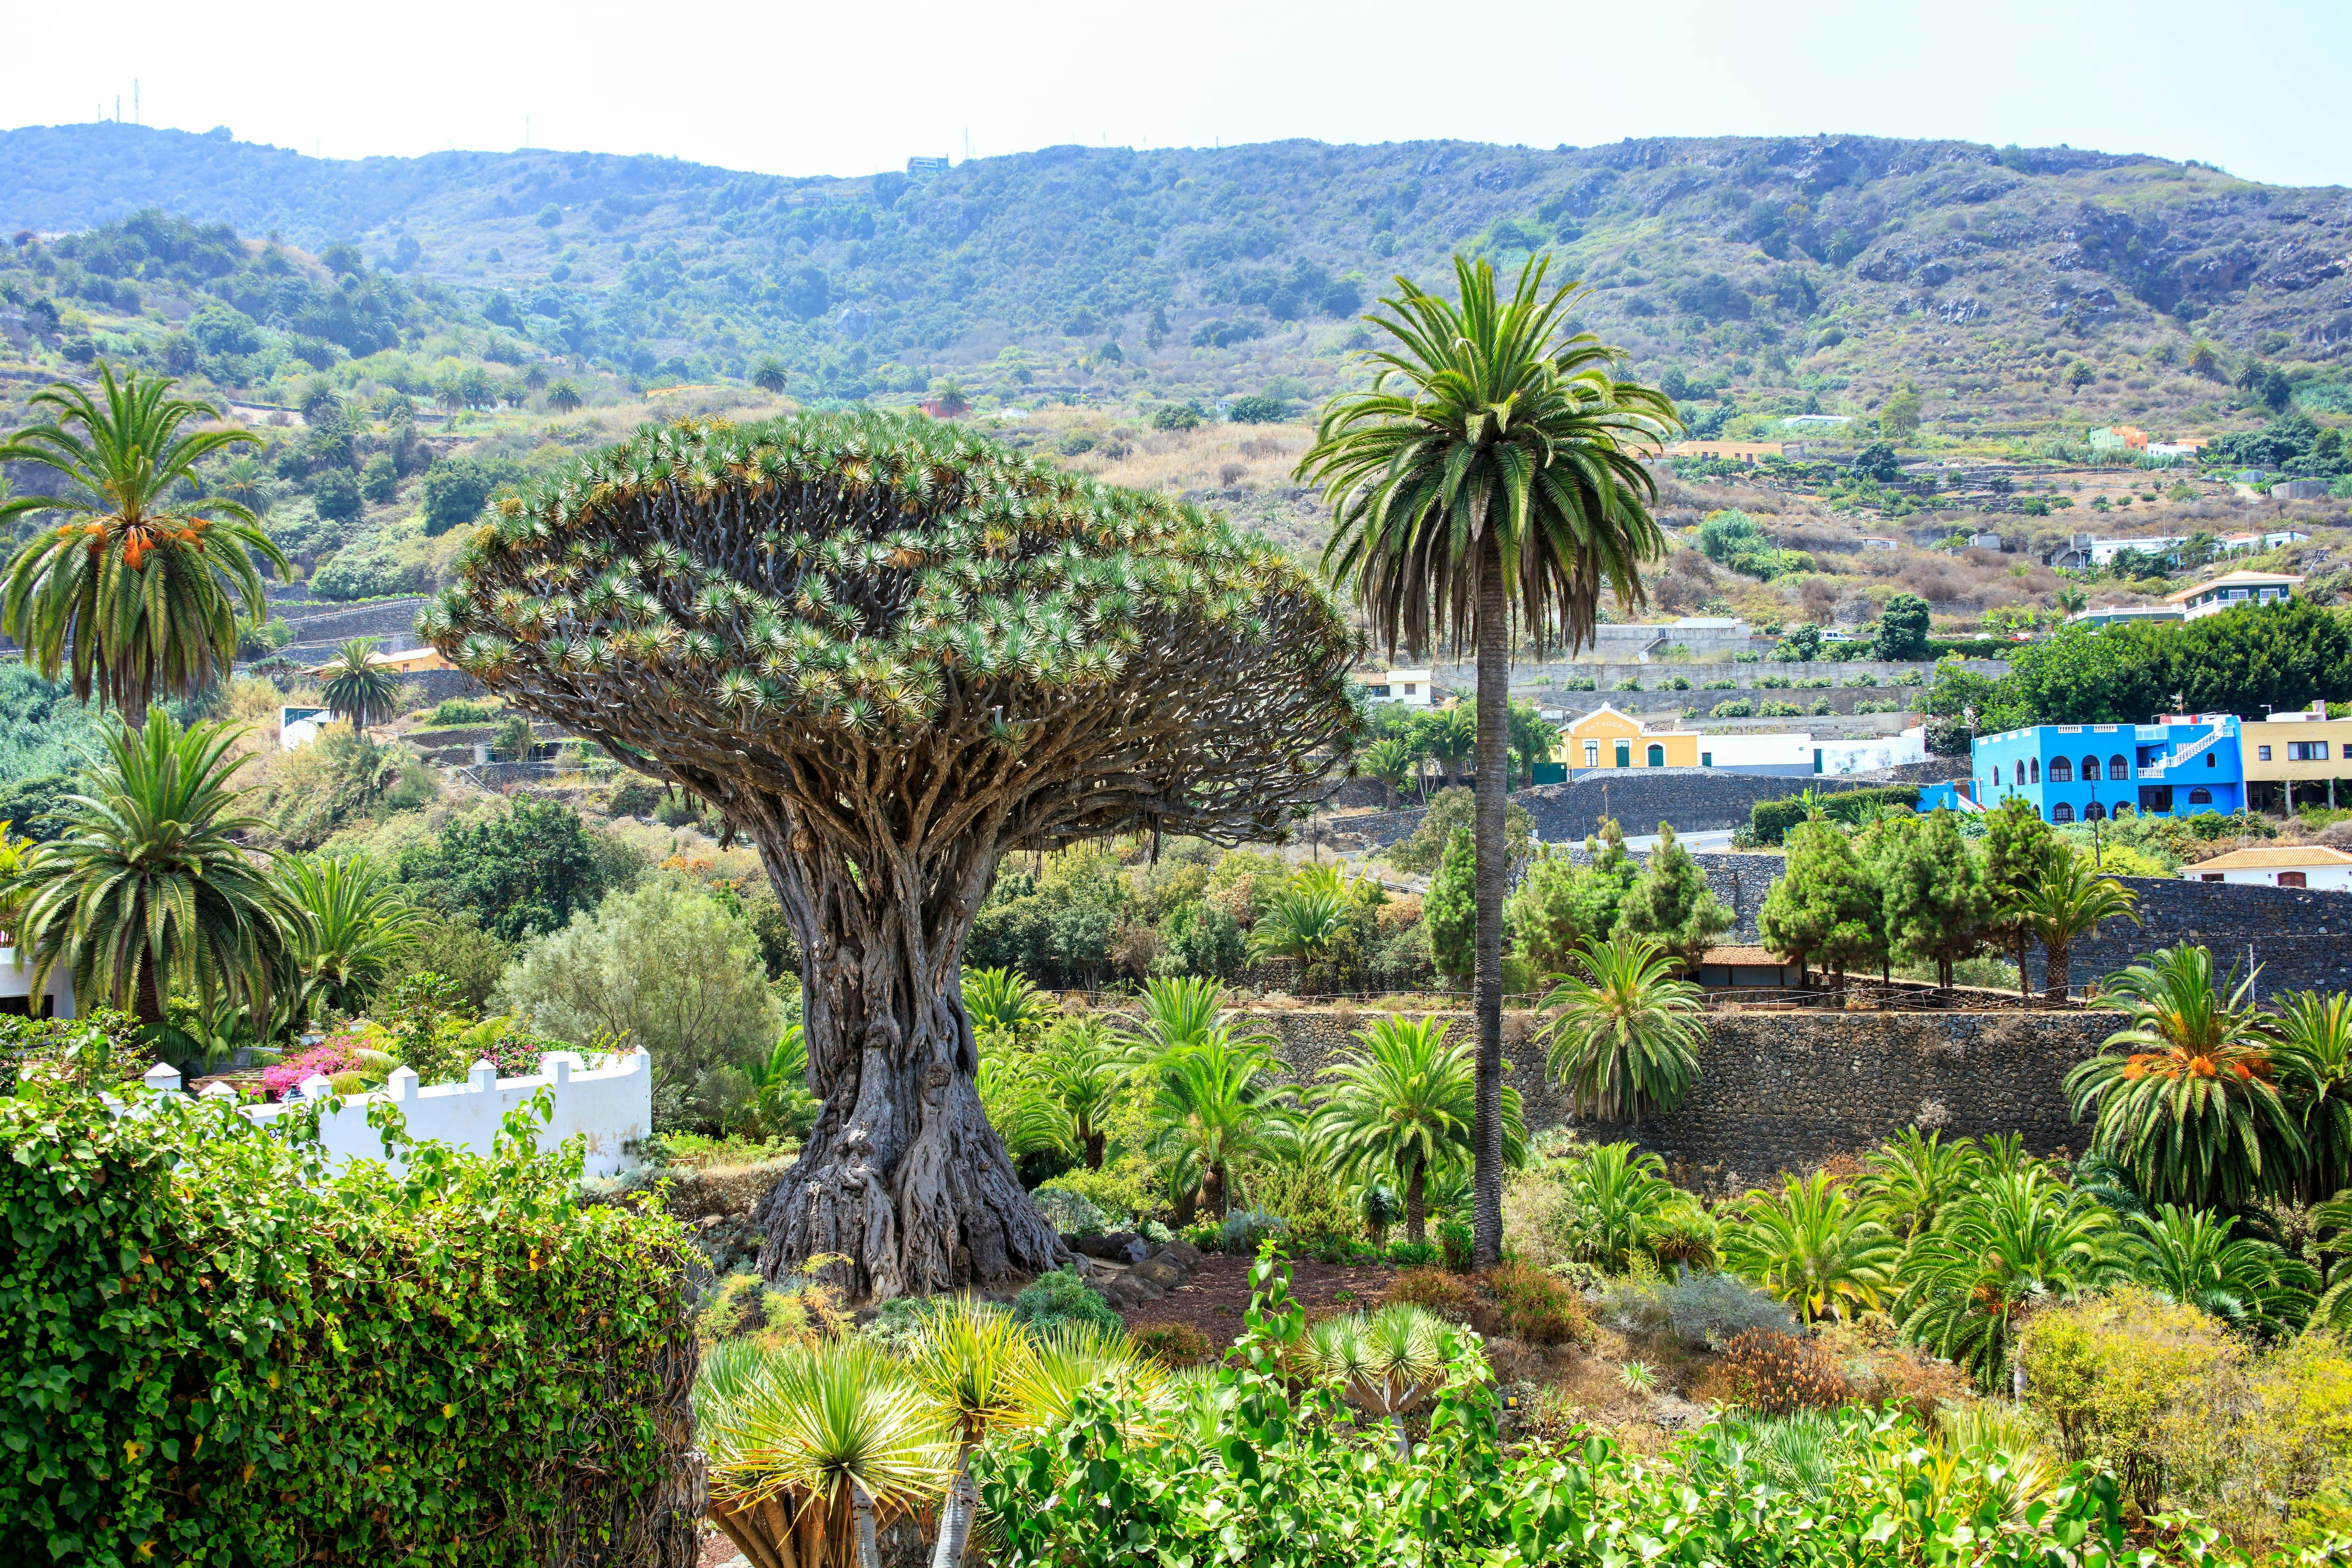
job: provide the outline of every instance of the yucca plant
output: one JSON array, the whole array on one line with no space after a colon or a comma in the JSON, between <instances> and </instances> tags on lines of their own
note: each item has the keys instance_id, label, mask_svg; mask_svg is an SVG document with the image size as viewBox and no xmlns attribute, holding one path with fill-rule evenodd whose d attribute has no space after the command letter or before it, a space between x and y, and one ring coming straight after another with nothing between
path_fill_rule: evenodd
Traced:
<instances>
[{"instance_id":1,"label":"yucca plant","mask_svg":"<svg viewBox=\"0 0 2352 1568\"><path fill-rule=\"evenodd\" d=\"M1893 1310L1906 1335L1969 1373L1985 1390L1998 1389L2009 1373L2024 1310L2040 1300L2066 1300L2109 1285L2125 1271L2112 1214L2086 1195L2072 1191L2038 1166L1985 1176L1943 1209L1936 1226L1920 1237L1901 1258L1902 1291Z\"/></svg>"},{"instance_id":2,"label":"yucca plant","mask_svg":"<svg viewBox=\"0 0 2352 1568\"><path fill-rule=\"evenodd\" d=\"M2236 1223L2230 1217L2165 1204L2153 1215L2135 1215L2127 1218L2125 1243L2132 1279L2179 1303L2194 1306L2232 1325L2270 1337L2299 1328L2310 1313L2320 1279L2310 1265L2269 1242L2252 1237L2231 1237Z\"/></svg>"},{"instance_id":3,"label":"yucca plant","mask_svg":"<svg viewBox=\"0 0 2352 1568\"><path fill-rule=\"evenodd\" d=\"M909 1370L940 1421L954 1433L957 1442L956 1458L935 1545L934 1568L954 1568L963 1556L978 1500L967 1473L971 1452L991 1433L1022 1415L1021 1392L1036 1356L1028 1332L1003 1306L960 1295L929 1315L908 1359Z\"/></svg>"},{"instance_id":4,"label":"yucca plant","mask_svg":"<svg viewBox=\"0 0 2352 1568\"><path fill-rule=\"evenodd\" d=\"M242 795L231 781L242 759L233 749L242 731L222 722L182 727L156 708L142 731L114 724L58 814L63 829L13 885L23 899L18 936L33 967L32 992L38 995L58 964L68 965L78 998L130 1011L146 1024L161 1023L167 996L193 990L201 1013L246 1005L254 1018L267 1017L296 939L298 918L264 860L247 852L237 838L265 825L238 812Z\"/></svg>"},{"instance_id":5,"label":"yucca plant","mask_svg":"<svg viewBox=\"0 0 2352 1568\"><path fill-rule=\"evenodd\" d=\"M1336 523L1324 560L1334 582L1349 584L1380 638L1420 650L1441 636L1476 647L1475 963L1476 1002L1475 1260L1483 1267L1499 1259L1502 1242L1502 938L1507 866L1507 664L1515 629L1540 652L1557 638L1571 651L1591 637L1604 585L1624 609L1644 603L1641 565L1665 554L1665 539L1650 511L1656 486L1643 456L1679 426L1671 399L1618 374L1624 353L1571 325L1574 285L1547 289L1550 258L1531 258L1506 299L1490 263L1455 257L1456 300L1428 294L1403 279L1368 321L1393 343L1371 356L1379 374L1370 390L1332 400L1297 470L1321 486Z\"/></svg>"},{"instance_id":6,"label":"yucca plant","mask_svg":"<svg viewBox=\"0 0 2352 1568\"><path fill-rule=\"evenodd\" d=\"M908 1373L867 1342L852 1339L766 1353L756 1368L726 1367L738 1383L732 1399L711 1399L717 1426L707 1428L711 1517L757 1561L782 1568L880 1568L876 1532L894 1519L926 1506L945 1489L957 1442Z\"/></svg>"},{"instance_id":7,"label":"yucca plant","mask_svg":"<svg viewBox=\"0 0 2352 1568\"><path fill-rule=\"evenodd\" d=\"M1677 977L1675 961L1657 942L1642 936L1586 944L1570 954L1570 973L1555 978L1555 987L1540 1005L1549 1016L1538 1035L1547 1044L1547 1068L1555 1081L1570 1086L1575 1113L1614 1122L1633 1122L1676 1110L1697 1080L1702 1005L1700 988Z\"/></svg>"},{"instance_id":8,"label":"yucca plant","mask_svg":"<svg viewBox=\"0 0 2352 1568\"><path fill-rule=\"evenodd\" d=\"M384 668L371 661L375 644L373 638L357 638L345 641L327 666L321 693L331 712L349 721L362 735L374 724L385 722L397 714L400 684Z\"/></svg>"},{"instance_id":9,"label":"yucca plant","mask_svg":"<svg viewBox=\"0 0 2352 1568\"><path fill-rule=\"evenodd\" d=\"M1451 1328L1421 1307L1396 1302L1370 1315L1343 1314L1322 1319L1310 1327L1299 1352L1305 1365L1315 1375L1337 1384L1344 1394L1368 1415L1389 1426L1399 1458L1411 1457L1403 1415L1442 1384L1444 1374L1444 1340Z\"/></svg>"},{"instance_id":10,"label":"yucca plant","mask_svg":"<svg viewBox=\"0 0 2352 1568\"><path fill-rule=\"evenodd\" d=\"M1726 1267L1798 1310L1807 1323L1823 1316L1849 1317L1861 1310L1876 1309L1895 1279L1902 1247L1860 1200L1827 1175L1817 1171L1807 1177L1787 1176L1780 1192L1750 1191L1739 1204L1737 1220L1722 1226L1718 1243Z\"/></svg>"},{"instance_id":11,"label":"yucca plant","mask_svg":"<svg viewBox=\"0 0 2352 1568\"><path fill-rule=\"evenodd\" d=\"M2095 1005L2128 1014L2129 1024L2108 1037L2101 1054L2076 1066L2065 1081L2075 1116L2095 1115L2093 1148L2126 1170L2146 1199L2236 1209L2263 1191L2285 1189L2305 1153L2301 1129L2275 1079L2273 1026L2251 1007L2252 976L2217 981L2210 950L2185 945L2158 951L2145 963L2112 975Z\"/></svg>"},{"instance_id":12,"label":"yucca plant","mask_svg":"<svg viewBox=\"0 0 2352 1568\"><path fill-rule=\"evenodd\" d=\"M299 1024L318 1007L352 1015L362 1010L394 964L422 940L425 921L394 883L364 854L332 858L290 858L280 862L287 904L294 911L292 957L301 985Z\"/></svg>"},{"instance_id":13,"label":"yucca plant","mask_svg":"<svg viewBox=\"0 0 2352 1568\"><path fill-rule=\"evenodd\" d=\"M181 431L189 421L215 421L220 410L208 403L171 395L176 381L131 373L118 382L111 367L100 361L97 392L60 382L33 394L27 403L54 415L0 441L0 460L45 467L65 481L60 492L0 499L0 528L36 512L62 512L69 521L33 535L14 556L0 591L0 630L24 646L29 662L49 679L68 668L75 695L109 705L135 728L162 696L194 696L215 684L235 660L239 615L257 625L267 614L256 558L284 575L289 563L245 504L209 494L199 466L218 452L259 441L242 428Z\"/></svg>"}]
</instances>

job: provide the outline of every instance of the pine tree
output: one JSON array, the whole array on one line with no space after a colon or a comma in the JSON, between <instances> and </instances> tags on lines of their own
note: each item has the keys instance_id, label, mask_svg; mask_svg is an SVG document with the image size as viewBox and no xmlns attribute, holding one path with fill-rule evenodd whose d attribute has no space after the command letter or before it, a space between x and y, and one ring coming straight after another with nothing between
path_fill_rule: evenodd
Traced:
<instances>
[{"instance_id":1,"label":"pine tree","mask_svg":"<svg viewBox=\"0 0 2352 1568\"><path fill-rule=\"evenodd\" d=\"M2009 951L2017 964L2021 996L2027 994L2025 956L2035 931L2028 910L2036 892L2064 848L2052 829L2024 799L2011 796L1999 810L1987 814L1983 878L1988 904L1980 940Z\"/></svg>"},{"instance_id":2,"label":"pine tree","mask_svg":"<svg viewBox=\"0 0 2352 1568\"><path fill-rule=\"evenodd\" d=\"M1507 923L1517 936L1521 954L1540 978L1566 973L1569 954L1582 945L1608 941L1616 926L1621 904L1641 868L1624 848L1622 833L1615 819L1606 819L1598 836L1589 836L1585 846L1590 860L1582 864L1570 860L1564 852L1545 851L1534 859L1507 908Z\"/></svg>"},{"instance_id":3,"label":"pine tree","mask_svg":"<svg viewBox=\"0 0 2352 1568\"><path fill-rule=\"evenodd\" d=\"M1927 816L1899 819L1886 840L1887 851L1876 868L1885 933L1895 951L1902 956L1935 962L1939 986L1950 987L1954 963L1982 949L1985 924L1994 908L1979 866L1948 809L1939 809Z\"/></svg>"},{"instance_id":4,"label":"pine tree","mask_svg":"<svg viewBox=\"0 0 2352 1568\"><path fill-rule=\"evenodd\" d=\"M1423 908L1433 960L1440 973L1455 984L1466 984L1472 976L1475 960L1475 859L1474 837L1466 828L1457 829L1449 839L1440 865L1431 883Z\"/></svg>"},{"instance_id":5,"label":"pine tree","mask_svg":"<svg viewBox=\"0 0 2352 1568\"><path fill-rule=\"evenodd\" d=\"M1677 839L1670 824L1659 824L1660 844L1640 878L1626 893L1619 915L1616 934L1650 937L1689 967L1696 966L1706 950L1733 921L1709 887L1703 871Z\"/></svg>"},{"instance_id":6,"label":"pine tree","mask_svg":"<svg viewBox=\"0 0 2352 1568\"><path fill-rule=\"evenodd\" d=\"M1801 985L1806 964L1815 963L1837 974L1841 987L1848 965L1874 955L1881 947L1877 892L1847 837L1836 825L1818 817L1791 828L1787 836L1787 869L1769 892L1759 913L1759 933L1768 950L1797 960Z\"/></svg>"}]
</instances>

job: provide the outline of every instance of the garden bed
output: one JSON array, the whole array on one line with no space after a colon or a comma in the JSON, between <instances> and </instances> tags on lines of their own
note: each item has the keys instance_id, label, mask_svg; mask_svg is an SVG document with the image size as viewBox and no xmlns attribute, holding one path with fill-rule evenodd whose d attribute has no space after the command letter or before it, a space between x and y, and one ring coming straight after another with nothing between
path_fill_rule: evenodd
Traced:
<instances>
[{"instance_id":1,"label":"garden bed","mask_svg":"<svg viewBox=\"0 0 2352 1568\"><path fill-rule=\"evenodd\" d=\"M1220 1352L1240 1337L1250 1296L1249 1275L1253 1259L1234 1257L1203 1256L1192 1279L1170 1291L1164 1298L1140 1305L1120 1315L1129 1330L1180 1322L1199 1331ZM1379 1305L1396 1270L1387 1263L1349 1266L1327 1264L1309 1258L1293 1262L1292 1297L1313 1316L1344 1310L1368 1310Z\"/></svg>"}]
</instances>

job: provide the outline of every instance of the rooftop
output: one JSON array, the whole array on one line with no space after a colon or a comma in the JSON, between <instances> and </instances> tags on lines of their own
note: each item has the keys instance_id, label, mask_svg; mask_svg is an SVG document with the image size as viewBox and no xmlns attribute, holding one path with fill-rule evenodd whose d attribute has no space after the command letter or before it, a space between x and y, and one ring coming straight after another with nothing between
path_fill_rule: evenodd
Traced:
<instances>
[{"instance_id":1,"label":"rooftop","mask_svg":"<svg viewBox=\"0 0 2352 1568\"><path fill-rule=\"evenodd\" d=\"M2194 864L2189 869L2199 873L2241 869L2289 868L2316 867L2352 867L2352 856L2326 846L2307 845L2304 846L2240 849Z\"/></svg>"},{"instance_id":2,"label":"rooftop","mask_svg":"<svg viewBox=\"0 0 2352 1568\"><path fill-rule=\"evenodd\" d=\"M2166 603L2184 603L2218 588L2292 586L2305 581L2303 575L2239 570L2177 591L2165 596Z\"/></svg>"}]
</instances>

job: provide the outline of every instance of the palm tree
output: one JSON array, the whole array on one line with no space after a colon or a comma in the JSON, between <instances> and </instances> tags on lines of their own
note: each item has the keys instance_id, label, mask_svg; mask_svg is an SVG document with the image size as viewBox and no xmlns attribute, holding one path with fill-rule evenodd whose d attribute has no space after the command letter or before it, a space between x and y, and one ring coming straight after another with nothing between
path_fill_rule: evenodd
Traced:
<instances>
[{"instance_id":1,"label":"palm tree","mask_svg":"<svg viewBox=\"0 0 2352 1568\"><path fill-rule=\"evenodd\" d=\"M1324 560L1335 581L1346 583L1391 654L1400 639L1418 652L1440 634L1476 646L1478 737L1475 983L1478 1027L1475 1260L1482 1266L1499 1260L1502 1237L1502 908L1507 881L1505 805L1508 659L1515 626L1541 653L1557 638L1571 651L1591 638L1604 584L1626 609L1646 603L1639 566L1666 552L1652 511L1655 483L1637 452L1660 446L1676 424L1673 403L1657 390L1615 376L1622 354L1587 333L1566 334L1573 284L1546 292L1549 258L1529 258L1507 302L1499 300L1492 264L1455 257L1458 302L1447 302L1398 278L1398 293L1368 319L1396 344L1372 357L1381 369L1372 389L1333 401L1297 470L1321 484L1336 523Z\"/></svg>"},{"instance_id":2,"label":"palm tree","mask_svg":"<svg viewBox=\"0 0 2352 1568\"><path fill-rule=\"evenodd\" d=\"M1248 1026L1236 1013L1223 1009L1222 983L1208 977L1154 977L1147 982L1140 1018L1133 1027L1123 1026L1116 1037L1132 1066L1148 1072L1171 1053L1218 1037L1260 1045L1273 1045L1275 1038L1262 1029Z\"/></svg>"},{"instance_id":3,"label":"palm tree","mask_svg":"<svg viewBox=\"0 0 2352 1568\"><path fill-rule=\"evenodd\" d=\"M978 1301L967 1295L955 1297L929 1318L908 1360L909 1370L940 1421L951 1429L959 1446L935 1546L933 1568L955 1568L962 1557L979 1498L967 1474L971 1450L993 1430L1014 1421L1022 1413L1018 1392L1035 1358L1028 1333L1001 1304Z\"/></svg>"},{"instance_id":4,"label":"palm tree","mask_svg":"<svg viewBox=\"0 0 2352 1568\"><path fill-rule=\"evenodd\" d=\"M297 920L274 878L238 846L235 836L265 826L259 818L236 814L239 796L230 781L241 760L232 750L242 731L221 722L181 727L158 707L141 731L116 725L58 814L65 826L16 885L25 896L20 938L34 964L33 994L40 994L57 964L69 965L77 996L131 1012L144 1023L161 1022L167 995L193 987L207 1015L221 1002L265 1017Z\"/></svg>"},{"instance_id":5,"label":"palm tree","mask_svg":"<svg viewBox=\"0 0 2352 1568\"><path fill-rule=\"evenodd\" d=\"M1191 1225L1198 1206L1223 1217L1231 1203L1234 1163L1262 1148L1270 1123L1282 1116L1285 1107L1276 1085L1276 1065L1270 1053L1255 1040L1237 1039L1219 1029L1194 1044L1166 1053L1154 1073L1155 1088L1149 1113L1155 1130L1150 1151L1169 1164L1178 1226Z\"/></svg>"},{"instance_id":6,"label":"palm tree","mask_svg":"<svg viewBox=\"0 0 2352 1568\"><path fill-rule=\"evenodd\" d=\"M1726 1268L1795 1308L1807 1323L1826 1313L1842 1317L1878 1307L1881 1291L1892 1286L1902 1247L1865 1206L1825 1173L1817 1171L1809 1177L1788 1176L1780 1194L1751 1190L1741 1202L1738 1221L1723 1228L1719 1241Z\"/></svg>"},{"instance_id":7,"label":"palm tree","mask_svg":"<svg viewBox=\"0 0 2352 1568\"><path fill-rule=\"evenodd\" d=\"M1970 1373L1983 1389L1996 1389L2009 1371L2022 1314L2039 1300L2067 1300L2111 1283L2120 1270L2114 1237L2115 1217L2088 1195L2071 1191L2038 1165L1984 1178L1948 1206L1935 1227L1915 1243L1902 1259L1903 1291L1894 1311L1906 1335Z\"/></svg>"},{"instance_id":8,"label":"palm tree","mask_svg":"<svg viewBox=\"0 0 2352 1568\"><path fill-rule=\"evenodd\" d=\"M550 408L560 414L567 415L582 407L585 400L576 385L567 379L558 381L546 392L545 400Z\"/></svg>"},{"instance_id":9,"label":"palm tree","mask_svg":"<svg viewBox=\"0 0 2352 1568\"><path fill-rule=\"evenodd\" d=\"M1472 762L1478 753L1478 731L1475 708L1457 703L1428 716L1418 731L1424 752L1439 764L1442 788L1453 788L1465 763Z\"/></svg>"},{"instance_id":10,"label":"palm tree","mask_svg":"<svg viewBox=\"0 0 2352 1568\"><path fill-rule=\"evenodd\" d=\"M2045 1001L2062 1005L2067 998L2071 946L2075 938L2094 930L2100 921L2122 917L2139 924L2135 910L2137 896L2114 879L2097 874L2089 858L2074 851L2054 856L2041 879L2028 893L2021 913L2045 951Z\"/></svg>"},{"instance_id":11,"label":"palm tree","mask_svg":"<svg viewBox=\"0 0 2352 1568\"><path fill-rule=\"evenodd\" d=\"M1250 945L1254 956L1294 959L1307 973L1333 959L1350 932L1355 906L1345 891L1331 882L1295 879L1277 893L1253 930Z\"/></svg>"},{"instance_id":12,"label":"palm tree","mask_svg":"<svg viewBox=\"0 0 2352 1568\"><path fill-rule=\"evenodd\" d=\"M1114 1032L1103 1018L1089 1015L1063 1019L1049 1034L1038 1058L1040 1086L1066 1119L1069 1142L1090 1170L1101 1170L1106 1156L1108 1119L1129 1078L1124 1056Z\"/></svg>"},{"instance_id":13,"label":"palm tree","mask_svg":"<svg viewBox=\"0 0 2352 1568\"><path fill-rule=\"evenodd\" d=\"M1654 1153L1636 1152L1631 1143L1620 1142L1598 1146L1569 1167L1562 1186L1573 1217L1570 1227L1572 1247L1579 1258L1616 1275L1632 1269L1636 1254L1648 1252L1680 1205L1681 1195L1667 1179L1663 1160Z\"/></svg>"},{"instance_id":14,"label":"palm tree","mask_svg":"<svg viewBox=\"0 0 2352 1568\"><path fill-rule=\"evenodd\" d=\"M2179 1303L2195 1306L2237 1327L2272 1337L2298 1328L2309 1313L2319 1279L2310 1265L2267 1241L2250 1237L2232 1238L2233 1219L2165 1203L2156 1215L2129 1215L2126 1246L2133 1279Z\"/></svg>"},{"instance_id":15,"label":"palm tree","mask_svg":"<svg viewBox=\"0 0 2352 1568\"><path fill-rule=\"evenodd\" d=\"M360 1012L397 960L414 949L425 929L425 919L366 856L322 859L290 858L281 863L286 902L295 913L291 955L301 986L299 1024L318 1006L349 1014Z\"/></svg>"},{"instance_id":16,"label":"palm tree","mask_svg":"<svg viewBox=\"0 0 2352 1568\"><path fill-rule=\"evenodd\" d=\"M363 735L371 725L387 721L396 714L400 689L396 679L382 667L370 661L375 639L362 637L345 641L329 664L321 693L332 714L349 719L356 731Z\"/></svg>"},{"instance_id":17,"label":"palm tree","mask_svg":"<svg viewBox=\"0 0 2352 1568\"><path fill-rule=\"evenodd\" d=\"M2352 1187L2352 997L2305 992L2280 996L2275 1005L2273 1060L2295 1103L2305 1147L2305 1195L2315 1199Z\"/></svg>"},{"instance_id":18,"label":"palm tree","mask_svg":"<svg viewBox=\"0 0 2352 1568\"><path fill-rule=\"evenodd\" d=\"M1965 1138L1946 1145L1939 1131L1923 1136L1916 1127L1906 1127L1868 1155L1860 1188L1879 1219L1906 1243L1934 1225L1942 1208L1971 1185L1984 1169L1983 1156L1972 1139Z\"/></svg>"},{"instance_id":19,"label":"palm tree","mask_svg":"<svg viewBox=\"0 0 2352 1568\"><path fill-rule=\"evenodd\" d=\"M0 630L24 646L28 659L49 679L69 665L75 695L110 705L136 727L160 695L194 695L214 685L235 661L240 600L246 619L258 625L267 613L253 555L285 574L289 562L244 504L207 495L196 466L214 453L257 439L241 428L180 433L184 422L219 417L212 405L168 395L175 381L131 374L120 383L101 362L100 398L78 386L58 383L32 395L29 404L57 411L55 419L22 428L0 445L0 465L17 461L47 468L67 481L60 495L28 494L0 501L0 527L37 511L64 512L70 521L36 534L16 552L0 592ZM202 498L175 504L175 492Z\"/></svg>"},{"instance_id":20,"label":"palm tree","mask_svg":"<svg viewBox=\"0 0 2352 1568\"><path fill-rule=\"evenodd\" d=\"M1398 808L1400 790L1419 773L1420 758L1409 742L1401 737L1392 736L1370 745L1358 758L1359 772L1384 785L1387 808L1392 811Z\"/></svg>"},{"instance_id":21,"label":"palm tree","mask_svg":"<svg viewBox=\"0 0 2352 1568\"><path fill-rule=\"evenodd\" d=\"M1614 1122L1632 1122L1677 1109L1697 1079L1702 994L1697 986L1676 977L1675 962L1657 942L1643 936L1586 944L1568 955L1571 973L1559 976L1541 1005L1552 1015L1540 1032L1549 1043L1547 1068L1555 1081L1572 1085L1574 1112Z\"/></svg>"},{"instance_id":22,"label":"palm tree","mask_svg":"<svg viewBox=\"0 0 2352 1568\"><path fill-rule=\"evenodd\" d=\"M1467 1046L1445 1040L1449 1021L1433 1016L1413 1021L1391 1015L1355 1033L1360 1047L1318 1075L1333 1082L1322 1096L1315 1116L1342 1171L1350 1176L1392 1170L1403 1185L1408 1240L1418 1245L1425 1240L1427 1180L1433 1168L1469 1158L1475 1104L1475 1074Z\"/></svg>"},{"instance_id":23,"label":"palm tree","mask_svg":"<svg viewBox=\"0 0 2352 1568\"><path fill-rule=\"evenodd\" d=\"M2161 949L2147 962L2112 975L2096 1005L2129 1014L2129 1025L2108 1037L2101 1053L2073 1068L2065 1082L2076 1119L2095 1112L2093 1149L2126 1170L2144 1197L2235 1209L2263 1190L2282 1188L2292 1180L2305 1148L2295 1117L2277 1084L2270 1025L2250 1008L2251 975L2228 990L2215 982L2211 953L2202 946Z\"/></svg>"},{"instance_id":24,"label":"palm tree","mask_svg":"<svg viewBox=\"0 0 2352 1568\"><path fill-rule=\"evenodd\" d=\"M962 971L961 986L964 1005L974 1031L988 1029L998 1030L1017 1040L1041 1027L1051 1015L1053 1004L1027 976L1007 967Z\"/></svg>"},{"instance_id":25,"label":"palm tree","mask_svg":"<svg viewBox=\"0 0 2352 1568\"><path fill-rule=\"evenodd\" d=\"M784 391L788 379L787 368L782 359L772 355L761 358L750 378L754 385L766 392L778 395Z\"/></svg>"}]
</instances>

